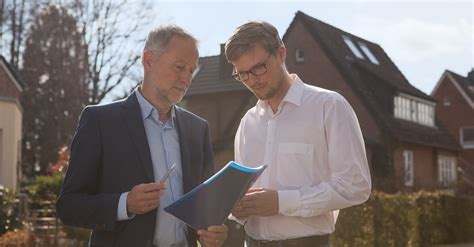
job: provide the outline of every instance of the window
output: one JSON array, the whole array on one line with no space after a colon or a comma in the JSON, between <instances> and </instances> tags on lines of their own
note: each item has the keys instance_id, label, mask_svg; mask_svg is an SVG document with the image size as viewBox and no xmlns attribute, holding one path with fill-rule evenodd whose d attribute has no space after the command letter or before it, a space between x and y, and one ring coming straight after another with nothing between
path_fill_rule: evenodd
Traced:
<instances>
[{"instance_id":1,"label":"window","mask_svg":"<svg viewBox=\"0 0 474 247\"><path fill-rule=\"evenodd\" d=\"M342 35L343 39L346 44L350 49L355 56L360 59L364 59L364 56L362 54L356 46L348 36Z\"/></svg>"},{"instance_id":2,"label":"window","mask_svg":"<svg viewBox=\"0 0 474 247\"><path fill-rule=\"evenodd\" d=\"M396 96L394 99L394 103L395 111L394 109L395 117L401 118L407 120L411 120L411 113L410 100L402 97Z\"/></svg>"},{"instance_id":3,"label":"window","mask_svg":"<svg viewBox=\"0 0 474 247\"><path fill-rule=\"evenodd\" d=\"M403 151L404 165L404 182L405 186L410 186L410 187L414 185L414 171L413 152L408 150L404 150L406 151Z\"/></svg>"},{"instance_id":4,"label":"window","mask_svg":"<svg viewBox=\"0 0 474 247\"><path fill-rule=\"evenodd\" d=\"M464 127L460 128L460 138L461 146L466 149L470 149L474 148L474 126L472 127Z\"/></svg>"},{"instance_id":5,"label":"window","mask_svg":"<svg viewBox=\"0 0 474 247\"><path fill-rule=\"evenodd\" d=\"M451 104L450 98L448 96L444 96L443 100L443 104L445 107L449 107Z\"/></svg>"},{"instance_id":6,"label":"window","mask_svg":"<svg viewBox=\"0 0 474 247\"><path fill-rule=\"evenodd\" d=\"M456 180L456 161L454 157L449 156L439 155L438 158L438 179L441 185L446 186L452 185Z\"/></svg>"},{"instance_id":7,"label":"window","mask_svg":"<svg viewBox=\"0 0 474 247\"><path fill-rule=\"evenodd\" d=\"M417 100L402 96L394 96L394 116L398 118L407 120L419 123L425 125L430 126L434 126L434 106Z\"/></svg>"},{"instance_id":8,"label":"window","mask_svg":"<svg viewBox=\"0 0 474 247\"><path fill-rule=\"evenodd\" d=\"M295 54L296 58L296 62L299 63L304 62L304 51L301 49L296 49L296 53Z\"/></svg>"},{"instance_id":9,"label":"window","mask_svg":"<svg viewBox=\"0 0 474 247\"><path fill-rule=\"evenodd\" d=\"M358 43L361 49L368 58L372 63L378 65L379 63L379 61L377 59L370 50L365 43L360 42Z\"/></svg>"},{"instance_id":10,"label":"window","mask_svg":"<svg viewBox=\"0 0 474 247\"><path fill-rule=\"evenodd\" d=\"M418 122L425 125L434 126L434 107L428 105L420 102L418 102L418 110L417 114Z\"/></svg>"}]
</instances>

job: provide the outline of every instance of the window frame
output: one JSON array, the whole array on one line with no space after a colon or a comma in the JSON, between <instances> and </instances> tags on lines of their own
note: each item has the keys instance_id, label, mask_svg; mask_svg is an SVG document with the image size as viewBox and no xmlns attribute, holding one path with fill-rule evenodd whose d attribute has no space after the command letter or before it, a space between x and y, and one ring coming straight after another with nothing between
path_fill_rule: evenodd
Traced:
<instances>
[{"instance_id":1,"label":"window frame","mask_svg":"<svg viewBox=\"0 0 474 247\"><path fill-rule=\"evenodd\" d=\"M304 50L302 49L296 49L295 52L295 59L296 63L303 63L305 61Z\"/></svg>"},{"instance_id":2,"label":"window frame","mask_svg":"<svg viewBox=\"0 0 474 247\"><path fill-rule=\"evenodd\" d=\"M404 185L408 187L413 187L414 185L415 176L414 161L414 152L411 150L404 150L402 156L403 154L403 158L404 162L403 161L404 167ZM407 181L407 176L409 176L409 178Z\"/></svg>"},{"instance_id":3,"label":"window frame","mask_svg":"<svg viewBox=\"0 0 474 247\"><path fill-rule=\"evenodd\" d=\"M465 143L464 140L464 134L463 130L466 129L474 129L474 126L461 126L459 132L460 130L460 142L461 146L465 149L474 149L474 141L471 143Z\"/></svg>"}]
</instances>

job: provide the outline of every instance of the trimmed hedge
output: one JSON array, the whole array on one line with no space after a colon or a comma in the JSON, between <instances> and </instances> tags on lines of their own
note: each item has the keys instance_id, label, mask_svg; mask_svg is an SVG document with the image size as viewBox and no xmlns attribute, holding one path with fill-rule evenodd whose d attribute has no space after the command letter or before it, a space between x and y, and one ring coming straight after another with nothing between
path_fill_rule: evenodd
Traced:
<instances>
[{"instance_id":1,"label":"trimmed hedge","mask_svg":"<svg viewBox=\"0 0 474 247\"><path fill-rule=\"evenodd\" d=\"M331 238L332 246L430 246L436 244L450 244L474 242L474 197L455 196L439 192L421 192L413 194L386 194L378 192L374 192L366 203L346 209L340 211L335 231Z\"/></svg>"}]
</instances>

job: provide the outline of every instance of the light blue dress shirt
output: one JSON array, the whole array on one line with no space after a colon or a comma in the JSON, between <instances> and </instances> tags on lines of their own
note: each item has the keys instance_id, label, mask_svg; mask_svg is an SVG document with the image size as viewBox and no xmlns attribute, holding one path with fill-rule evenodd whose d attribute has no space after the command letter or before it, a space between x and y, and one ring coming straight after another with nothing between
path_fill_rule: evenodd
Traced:
<instances>
[{"instance_id":1,"label":"light blue dress shirt","mask_svg":"<svg viewBox=\"0 0 474 247\"><path fill-rule=\"evenodd\" d=\"M159 119L159 113L153 105L145 99L137 86L135 92L141 110L141 114L150 150L151 158L153 166L155 182L159 182L160 179L166 172L173 163L176 163L176 167L166 182L167 188L164 194L160 198L160 203L157 214L154 244L160 246L187 246L186 233L186 228L185 224L163 210L164 208L180 198L183 194L183 184L179 138L175 122L175 112L174 105L171 109L171 117L166 123L162 123ZM129 192L121 193L119 201L117 219L122 220L132 219L134 215L128 216L126 208L126 199Z\"/></svg>"}]
</instances>

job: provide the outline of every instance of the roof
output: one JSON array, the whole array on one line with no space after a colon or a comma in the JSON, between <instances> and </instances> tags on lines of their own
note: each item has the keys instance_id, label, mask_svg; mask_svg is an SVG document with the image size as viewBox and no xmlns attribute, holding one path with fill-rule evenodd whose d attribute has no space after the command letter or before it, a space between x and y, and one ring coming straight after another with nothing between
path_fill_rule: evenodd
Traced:
<instances>
[{"instance_id":1,"label":"roof","mask_svg":"<svg viewBox=\"0 0 474 247\"><path fill-rule=\"evenodd\" d=\"M458 83L460 87L472 102L474 102L474 80L470 80L466 77L464 77L454 72L447 70L446 72L450 74Z\"/></svg>"},{"instance_id":2,"label":"roof","mask_svg":"<svg viewBox=\"0 0 474 247\"><path fill-rule=\"evenodd\" d=\"M200 57L199 63L198 70L196 75L192 81L192 83L187 92L187 95L194 95L203 94L232 91L247 90L243 84L235 80L231 77L231 73L229 71L228 75L223 73L225 70L224 66L232 66L223 58L223 54L220 55L204 57Z\"/></svg>"},{"instance_id":3,"label":"roof","mask_svg":"<svg viewBox=\"0 0 474 247\"><path fill-rule=\"evenodd\" d=\"M0 63L2 67L3 67L10 78L11 80L20 92L22 92L25 86L22 80L18 77L16 72L15 71L2 55L0 55Z\"/></svg>"},{"instance_id":4,"label":"roof","mask_svg":"<svg viewBox=\"0 0 474 247\"><path fill-rule=\"evenodd\" d=\"M354 92L362 101L377 122L391 137L399 141L440 147L452 150L459 150L460 146L449 134L447 130L441 125L434 127L426 126L393 117L393 96L400 94L406 94L420 99L433 105L437 103L435 99L411 85L401 72L381 47L377 44L344 31L298 11L283 38L286 40L296 22L301 21L306 29L312 36L315 41L320 45L331 61L337 68ZM367 58L363 59L356 58L343 40L342 35L348 36L354 43L364 43L379 61L378 65L371 63Z\"/></svg>"},{"instance_id":5,"label":"roof","mask_svg":"<svg viewBox=\"0 0 474 247\"><path fill-rule=\"evenodd\" d=\"M474 109L474 70L468 73L468 77L464 77L454 72L447 70L445 70L441 77L433 89L430 95L435 95L438 90L440 86L445 80L447 78L459 92L461 96L465 99L468 105Z\"/></svg>"}]
</instances>

